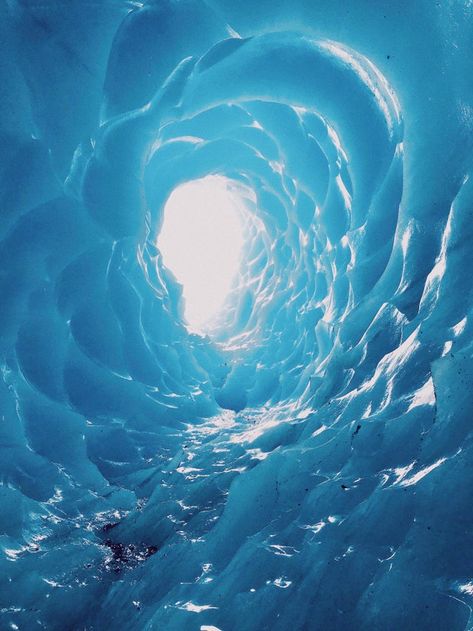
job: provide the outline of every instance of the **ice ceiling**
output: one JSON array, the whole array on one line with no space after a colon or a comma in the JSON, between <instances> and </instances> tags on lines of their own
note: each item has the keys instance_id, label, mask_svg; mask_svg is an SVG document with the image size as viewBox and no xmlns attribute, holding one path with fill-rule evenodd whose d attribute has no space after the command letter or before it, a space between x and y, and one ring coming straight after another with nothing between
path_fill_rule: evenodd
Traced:
<instances>
[{"instance_id":1,"label":"ice ceiling","mask_svg":"<svg viewBox=\"0 0 473 631\"><path fill-rule=\"evenodd\" d=\"M0 228L0 626L5 629L102 629L201 631L449 629L473 628L472 181L473 6L465 0L163 0L141 3L9 0L1 7L1 226ZM201 198L217 200L238 225L237 236L217 251L206 273L200 265L211 246L202 241L190 271L203 282L200 321L213 316L205 334L189 327L187 286L170 261L187 238L187 252L204 236L212 243L223 239L218 211ZM234 260L218 301L212 302L229 260ZM193 222L177 215L193 212Z\"/></svg>"}]
</instances>

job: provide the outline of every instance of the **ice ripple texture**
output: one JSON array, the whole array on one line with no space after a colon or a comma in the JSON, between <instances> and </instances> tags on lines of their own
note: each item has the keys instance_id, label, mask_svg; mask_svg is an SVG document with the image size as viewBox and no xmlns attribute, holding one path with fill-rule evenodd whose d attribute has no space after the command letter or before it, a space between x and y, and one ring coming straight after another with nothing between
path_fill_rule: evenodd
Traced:
<instances>
[{"instance_id":1,"label":"ice ripple texture","mask_svg":"<svg viewBox=\"0 0 473 631\"><path fill-rule=\"evenodd\" d=\"M149 2L40 2L9 0L2 10L2 60L0 290L1 369L0 398L0 626L6 629L160 629L189 631L470 629L473 591L471 254L473 189L471 184L473 7L468 2L283 1L278 3L192 0ZM184 324L181 289L164 265L156 244L167 198L179 184L210 176L228 179L245 201L245 245L240 274L210 337L190 333Z\"/></svg>"}]
</instances>

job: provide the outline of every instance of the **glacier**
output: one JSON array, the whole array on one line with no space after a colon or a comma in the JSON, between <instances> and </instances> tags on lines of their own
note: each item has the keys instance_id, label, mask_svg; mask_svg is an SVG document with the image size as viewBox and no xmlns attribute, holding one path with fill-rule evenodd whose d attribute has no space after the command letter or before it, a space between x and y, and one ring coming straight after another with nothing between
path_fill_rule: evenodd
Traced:
<instances>
[{"instance_id":1,"label":"glacier","mask_svg":"<svg viewBox=\"0 0 473 631\"><path fill-rule=\"evenodd\" d=\"M7 0L1 5L0 282L0 623L1 629L210 631L473 630L473 441L473 349L471 260L473 244L473 4L468 0L278 0L147 0ZM203 331L193 331L186 319L184 290L158 247L166 205L177 189L216 181L239 200L243 240L237 271L222 305Z\"/></svg>"}]
</instances>

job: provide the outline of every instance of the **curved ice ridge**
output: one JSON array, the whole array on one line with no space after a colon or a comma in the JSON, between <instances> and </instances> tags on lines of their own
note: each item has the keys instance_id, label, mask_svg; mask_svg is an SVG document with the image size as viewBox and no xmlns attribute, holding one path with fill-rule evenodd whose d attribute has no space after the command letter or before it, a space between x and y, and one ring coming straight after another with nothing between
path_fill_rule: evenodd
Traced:
<instances>
[{"instance_id":1,"label":"curved ice ridge","mask_svg":"<svg viewBox=\"0 0 473 631\"><path fill-rule=\"evenodd\" d=\"M13 115L5 98L2 185L4 220L0 236L1 353L0 620L4 628L264 630L315 629L470 629L473 587L470 479L471 288L465 273L471 234L470 144L464 143L453 159L431 159L437 143L471 136L470 96L446 58L458 95L443 101L420 84L418 106L410 90L418 75L412 69L404 86L394 65L395 91L374 45L372 57L333 37L329 9L317 28L310 7L303 8L308 21L288 15L252 26L240 10L187 0L130 7L117 3L75 9L78 19L73 29L60 4L9 3L8 43L16 52L9 78L18 108ZM223 309L206 337L190 333L183 319L182 289L164 264L156 244L167 198L179 184L210 175L226 178L245 200L245 246L239 274ZM60 62L36 41L16 50L15 39L25 45L32 34L40 42L54 35ZM63 107L76 75L84 90L70 112ZM432 100L432 127L419 119L427 99ZM91 40L75 48L74 28L84 28ZM437 54L439 34L431 24L430 54ZM398 27L416 42L405 17ZM105 75L103 96L95 67ZM359 27L367 39L374 26Z\"/></svg>"}]
</instances>

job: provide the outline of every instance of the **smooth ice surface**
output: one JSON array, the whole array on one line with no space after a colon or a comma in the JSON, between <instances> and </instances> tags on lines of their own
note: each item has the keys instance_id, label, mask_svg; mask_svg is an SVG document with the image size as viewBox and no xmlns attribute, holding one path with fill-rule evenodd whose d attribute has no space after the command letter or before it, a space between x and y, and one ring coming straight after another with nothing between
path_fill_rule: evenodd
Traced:
<instances>
[{"instance_id":1,"label":"smooth ice surface","mask_svg":"<svg viewBox=\"0 0 473 631\"><path fill-rule=\"evenodd\" d=\"M157 245L163 257L163 262L183 286L183 298L185 302L185 319L194 330L201 330L218 311L230 290L234 279L238 273L243 239L241 214L245 212L245 207L236 190L232 190L231 183L225 179L214 176L208 177L183 184L172 192L164 208L163 217L163 224L159 233Z\"/></svg>"},{"instance_id":2,"label":"smooth ice surface","mask_svg":"<svg viewBox=\"0 0 473 631\"><path fill-rule=\"evenodd\" d=\"M473 230L473 4L464 0L256 0L150 0L142 3L123 0L9 0L0 8L0 370L0 629L222 631L461 631L473 628L473 331L471 267ZM239 200L242 241L237 271L206 335L198 334L186 324L183 294L159 241L171 202L196 182L230 183ZM201 202L195 191L180 209L197 212Z\"/></svg>"}]
</instances>

